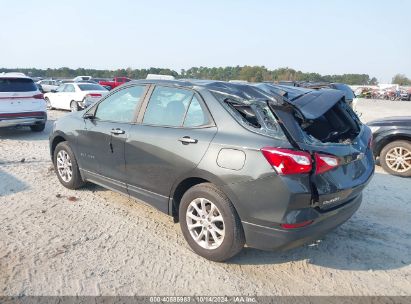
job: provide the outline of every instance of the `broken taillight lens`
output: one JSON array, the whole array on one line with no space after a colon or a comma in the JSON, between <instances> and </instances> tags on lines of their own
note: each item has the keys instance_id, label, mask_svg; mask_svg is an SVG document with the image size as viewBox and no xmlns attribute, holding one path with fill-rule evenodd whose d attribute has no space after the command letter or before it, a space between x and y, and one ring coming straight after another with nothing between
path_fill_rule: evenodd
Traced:
<instances>
[{"instance_id":1,"label":"broken taillight lens","mask_svg":"<svg viewBox=\"0 0 411 304\"><path fill-rule=\"evenodd\" d=\"M312 169L311 155L307 152L287 149L270 147L265 147L261 149L263 154L267 160L270 164L275 169L277 173L283 175L294 174L309 173Z\"/></svg>"},{"instance_id":2,"label":"broken taillight lens","mask_svg":"<svg viewBox=\"0 0 411 304\"><path fill-rule=\"evenodd\" d=\"M287 224L285 223L280 225L282 228L287 229L292 229L301 228L309 225L314 222L313 221L313 220L307 220L309 221L299 222L301 223Z\"/></svg>"},{"instance_id":3,"label":"broken taillight lens","mask_svg":"<svg viewBox=\"0 0 411 304\"><path fill-rule=\"evenodd\" d=\"M339 160L337 157L330 155L315 153L315 157L316 167L315 174L321 174L327 171L331 170L335 168L339 165Z\"/></svg>"}]
</instances>

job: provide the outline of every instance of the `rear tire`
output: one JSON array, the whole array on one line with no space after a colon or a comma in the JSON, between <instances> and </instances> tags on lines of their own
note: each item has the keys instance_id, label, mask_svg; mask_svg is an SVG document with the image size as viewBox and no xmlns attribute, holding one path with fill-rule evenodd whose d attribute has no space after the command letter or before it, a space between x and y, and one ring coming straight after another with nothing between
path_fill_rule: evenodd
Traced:
<instances>
[{"instance_id":1,"label":"rear tire","mask_svg":"<svg viewBox=\"0 0 411 304\"><path fill-rule=\"evenodd\" d=\"M388 173L399 176L406 177L411 177L411 142L403 140L397 140L399 141L394 141L386 145L382 150L380 154L380 163L383 169Z\"/></svg>"},{"instance_id":2,"label":"rear tire","mask_svg":"<svg viewBox=\"0 0 411 304\"><path fill-rule=\"evenodd\" d=\"M38 124L30 126L31 131L36 132L41 132L45 129L45 125L47 124L44 123L42 124Z\"/></svg>"},{"instance_id":3,"label":"rear tire","mask_svg":"<svg viewBox=\"0 0 411 304\"><path fill-rule=\"evenodd\" d=\"M79 111L79 107L77 101L72 101L71 100L70 105L71 112L75 112Z\"/></svg>"},{"instance_id":4,"label":"rear tire","mask_svg":"<svg viewBox=\"0 0 411 304\"><path fill-rule=\"evenodd\" d=\"M240 252L244 246L245 242L245 238L244 233L240 219L232 203L224 193L214 185L210 183L197 184L191 188L183 195L179 208L179 217L181 230L187 242L194 252L203 257L212 261L221 262L231 258Z\"/></svg>"},{"instance_id":5,"label":"rear tire","mask_svg":"<svg viewBox=\"0 0 411 304\"><path fill-rule=\"evenodd\" d=\"M53 157L53 160L55 171L60 182L66 188L74 190L79 188L85 184L81 177L76 159L74 154L72 150L67 142L61 142L56 146Z\"/></svg>"}]
</instances>

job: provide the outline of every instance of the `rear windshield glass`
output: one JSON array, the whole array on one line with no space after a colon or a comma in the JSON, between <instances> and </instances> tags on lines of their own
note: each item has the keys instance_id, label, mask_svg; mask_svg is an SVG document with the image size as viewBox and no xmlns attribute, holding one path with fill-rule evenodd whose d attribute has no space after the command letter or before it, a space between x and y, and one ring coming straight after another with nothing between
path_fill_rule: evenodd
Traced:
<instances>
[{"instance_id":1,"label":"rear windshield glass","mask_svg":"<svg viewBox=\"0 0 411 304\"><path fill-rule=\"evenodd\" d=\"M107 90L103 87L97 84L79 84L78 87L79 87L81 91L96 91L94 90L101 91L105 91Z\"/></svg>"},{"instance_id":2,"label":"rear windshield glass","mask_svg":"<svg viewBox=\"0 0 411 304\"><path fill-rule=\"evenodd\" d=\"M0 78L0 92L28 92L37 91L37 88L32 79L26 78Z\"/></svg>"}]
</instances>

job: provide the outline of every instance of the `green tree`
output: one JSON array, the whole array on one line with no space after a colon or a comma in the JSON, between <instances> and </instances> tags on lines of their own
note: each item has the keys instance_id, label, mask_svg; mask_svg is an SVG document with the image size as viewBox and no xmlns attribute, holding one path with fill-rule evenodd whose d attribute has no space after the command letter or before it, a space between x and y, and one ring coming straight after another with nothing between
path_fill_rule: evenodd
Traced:
<instances>
[{"instance_id":1,"label":"green tree","mask_svg":"<svg viewBox=\"0 0 411 304\"><path fill-rule=\"evenodd\" d=\"M407 78L404 74L396 74L393 78L392 80L392 84L397 84L402 86L407 85L411 85L411 80Z\"/></svg>"}]
</instances>

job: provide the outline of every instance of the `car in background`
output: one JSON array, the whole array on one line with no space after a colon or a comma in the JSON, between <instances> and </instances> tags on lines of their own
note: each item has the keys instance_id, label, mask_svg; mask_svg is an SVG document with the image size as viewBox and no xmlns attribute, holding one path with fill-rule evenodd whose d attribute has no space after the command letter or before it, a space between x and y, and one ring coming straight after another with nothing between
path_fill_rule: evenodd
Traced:
<instances>
[{"instance_id":1,"label":"car in background","mask_svg":"<svg viewBox=\"0 0 411 304\"><path fill-rule=\"evenodd\" d=\"M125 83L131 81L131 79L127 77L115 77L111 80L105 81L99 81L99 84L105 87L109 87L112 89Z\"/></svg>"},{"instance_id":2,"label":"car in background","mask_svg":"<svg viewBox=\"0 0 411 304\"><path fill-rule=\"evenodd\" d=\"M92 77L90 76L78 76L72 79L74 80L71 81L78 82L91 80Z\"/></svg>"},{"instance_id":3,"label":"car in background","mask_svg":"<svg viewBox=\"0 0 411 304\"><path fill-rule=\"evenodd\" d=\"M55 90L59 87L60 83L60 82L55 80L49 79L45 79L47 80L41 80L37 82L41 87L43 91L43 92L47 93L48 92L52 92L50 91Z\"/></svg>"},{"instance_id":4,"label":"car in background","mask_svg":"<svg viewBox=\"0 0 411 304\"><path fill-rule=\"evenodd\" d=\"M246 244L250 247L268 250L289 249L314 240L348 220L360 206L363 190L374 174L374 159L370 147L372 133L344 101L344 94L336 90L314 90L286 87L279 90L267 84L261 87L244 84L201 80L179 81L157 80L139 80L117 88L85 111L64 116L55 122L50 138L50 153L57 176L62 185L70 189L76 189L88 182L93 182L148 203L179 221L183 235L194 252L212 261L223 261L237 254Z\"/></svg>"},{"instance_id":5,"label":"car in background","mask_svg":"<svg viewBox=\"0 0 411 304\"><path fill-rule=\"evenodd\" d=\"M47 119L47 114L46 105L42 94L32 79L21 73L0 73L0 127L23 126L29 126L33 132L40 132L44 130Z\"/></svg>"},{"instance_id":6,"label":"car in background","mask_svg":"<svg viewBox=\"0 0 411 304\"><path fill-rule=\"evenodd\" d=\"M399 176L407 177L411 177L411 116L405 116L403 117L392 117L384 118L372 121L367 124L373 132L373 152L375 157L378 158L383 169L388 173Z\"/></svg>"},{"instance_id":7,"label":"car in background","mask_svg":"<svg viewBox=\"0 0 411 304\"><path fill-rule=\"evenodd\" d=\"M73 82L71 83L65 83L61 85L55 90L51 92L44 95L44 98L49 109L59 109L70 110L73 112L86 108L86 106L91 104L97 101L108 93L108 90L98 84L86 82Z\"/></svg>"}]
</instances>

